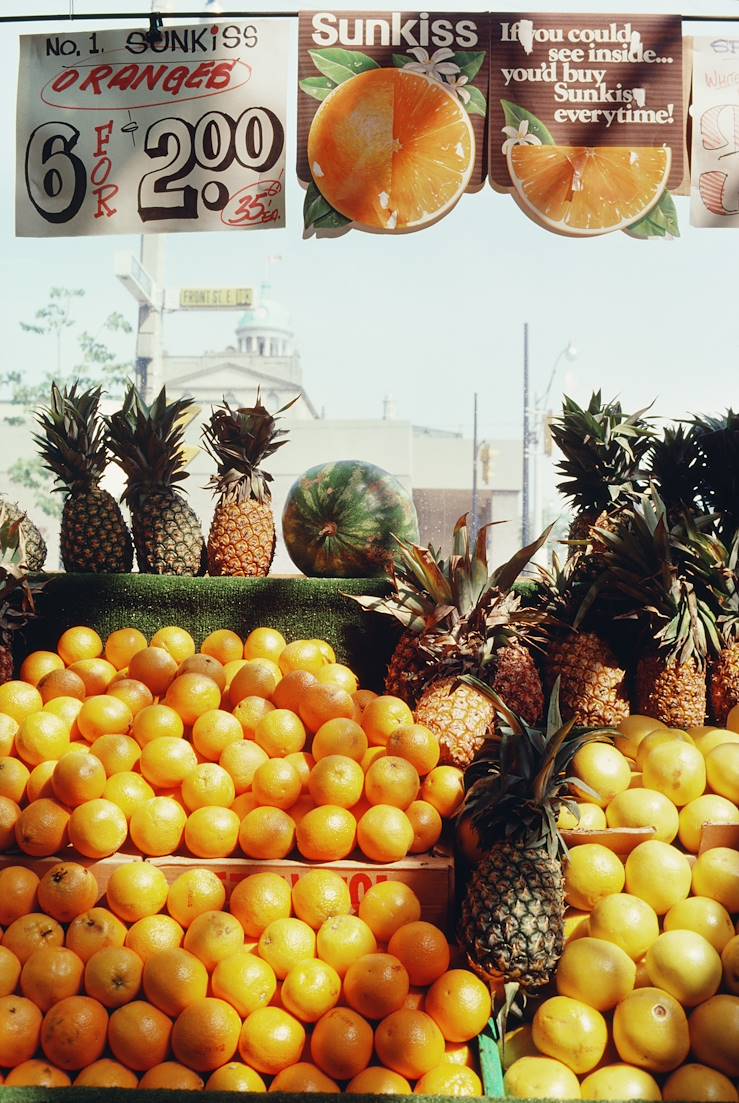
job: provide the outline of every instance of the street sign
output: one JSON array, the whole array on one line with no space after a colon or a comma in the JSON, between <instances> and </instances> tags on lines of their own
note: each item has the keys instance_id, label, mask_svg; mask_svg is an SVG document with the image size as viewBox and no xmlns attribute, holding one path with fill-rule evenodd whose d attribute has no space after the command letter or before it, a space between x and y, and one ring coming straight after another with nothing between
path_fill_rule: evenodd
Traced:
<instances>
[{"instance_id":1,"label":"street sign","mask_svg":"<svg viewBox=\"0 0 739 1103\"><path fill-rule=\"evenodd\" d=\"M179 295L179 309L220 309L247 308L252 306L254 298L252 288L226 287L222 288L181 288Z\"/></svg>"},{"instance_id":2,"label":"street sign","mask_svg":"<svg viewBox=\"0 0 739 1103\"><path fill-rule=\"evenodd\" d=\"M141 264L134 254L129 252L117 252L115 256L115 274L134 298L141 304L159 308L161 299L161 292L152 276Z\"/></svg>"}]
</instances>

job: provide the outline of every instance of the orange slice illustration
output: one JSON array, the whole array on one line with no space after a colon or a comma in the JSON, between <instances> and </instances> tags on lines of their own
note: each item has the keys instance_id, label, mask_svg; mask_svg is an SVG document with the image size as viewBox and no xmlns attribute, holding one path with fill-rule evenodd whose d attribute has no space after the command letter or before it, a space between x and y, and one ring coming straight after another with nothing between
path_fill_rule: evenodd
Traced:
<instances>
[{"instance_id":1,"label":"orange slice illustration","mask_svg":"<svg viewBox=\"0 0 739 1103\"><path fill-rule=\"evenodd\" d=\"M592 236L626 228L644 216L660 199L666 186L671 166L671 150L663 147L650 148L542 146L518 145L510 149L507 156L508 166L518 201L527 212L550 229L572 236Z\"/></svg>"},{"instance_id":2,"label":"orange slice illustration","mask_svg":"<svg viewBox=\"0 0 739 1103\"><path fill-rule=\"evenodd\" d=\"M312 176L325 199L343 215L371 229L393 230L417 228L440 217L455 204L467 187L475 161L475 138L467 113L457 97L440 83L422 75L391 68L368 70L338 85L322 103L314 117L308 137L307 150Z\"/></svg>"}]
</instances>

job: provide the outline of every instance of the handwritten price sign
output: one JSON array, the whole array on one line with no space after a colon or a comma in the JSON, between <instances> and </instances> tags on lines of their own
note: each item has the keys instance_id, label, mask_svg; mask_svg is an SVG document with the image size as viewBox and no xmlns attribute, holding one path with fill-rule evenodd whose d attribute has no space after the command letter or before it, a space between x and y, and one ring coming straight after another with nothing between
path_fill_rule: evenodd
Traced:
<instances>
[{"instance_id":1,"label":"handwritten price sign","mask_svg":"<svg viewBox=\"0 0 739 1103\"><path fill-rule=\"evenodd\" d=\"M17 121L16 227L17 236L61 236L243 229L285 226L285 127L289 26L285 20L254 20L250 22L163 28L161 40L150 46L142 30L117 29L101 32L21 37Z\"/></svg>"},{"instance_id":2,"label":"handwritten price sign","mask_svg":"<svg viewBox=\"0 0 739 1103\"><path fill-rule=\"evenodd\" d=\"M739 228L739 39L717 38L695 38L694 43L691 218L692 226Z\"/></svg>"}]
</instances>

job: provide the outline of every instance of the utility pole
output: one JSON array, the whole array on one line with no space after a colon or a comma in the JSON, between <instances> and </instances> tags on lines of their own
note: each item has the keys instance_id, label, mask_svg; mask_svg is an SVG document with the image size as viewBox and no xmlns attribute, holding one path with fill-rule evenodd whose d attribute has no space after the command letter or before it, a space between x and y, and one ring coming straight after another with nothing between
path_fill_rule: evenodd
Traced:
<instances>
[{"instance_id":1,"label":"utility pole","mask_svg":"<svg viewBox=\"0 0 739 1103\"><path fill-rule=\"evenodd\" d=\"M136 382L139 393L146 402L150 402L161 386L162 322L164 275L164 234L143 234L140 239L140 267L151 279L154 290L153 301L140 301L136 342Z\"/></svg>"},{"instance_id":2,"label":"utility pole","mask_svg":"<svg viewBox=\"0 0 739 1103\"><path fill-rule=\"evenodd\" d=\"M472 472L472 500L470 534L472 542L476 539L478 528L478 408L478 393L475 392L473 398L473 450L472 461L473 465Z\"/></svg>"},{"instance_id":3,"label":"utility pole","mask_svg":"<svg viewBox=\"0 0 739 1103\"><path fill-rule=\"evenodd\" d=\"M529 349L529 325L526 321L524 325L523 370L523 442L522 499L522 546L528 546L531 542L530 498L531 494L531 446L532 442L531 425L530 380Z\"/></svg>"}]
</instances>

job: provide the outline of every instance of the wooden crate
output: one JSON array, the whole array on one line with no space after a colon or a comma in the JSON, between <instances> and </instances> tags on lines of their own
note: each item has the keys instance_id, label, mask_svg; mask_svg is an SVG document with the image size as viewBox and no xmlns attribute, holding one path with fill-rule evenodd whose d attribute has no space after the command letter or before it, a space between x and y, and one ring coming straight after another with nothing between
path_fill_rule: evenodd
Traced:
<instances>
[{"instance_id":1,"label":"wooden crate","mask_svg":"<svg viewBox=\"0 0 739 1103\"><path fill-rule=\"evenodd\" d=\"M0 857L0 870L13 866L22 866L33 871L40 878L51 868L59 862L73 862L78 863L91 870L97 881L101 898L105 893L112 873L122 865L143 860L139 854L119 852L104 859L98 860L86 858L69 846L56 855L47 857L32 857L22 852L3 853Z\"/></svg>"}]
</instances>

